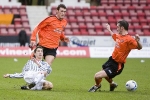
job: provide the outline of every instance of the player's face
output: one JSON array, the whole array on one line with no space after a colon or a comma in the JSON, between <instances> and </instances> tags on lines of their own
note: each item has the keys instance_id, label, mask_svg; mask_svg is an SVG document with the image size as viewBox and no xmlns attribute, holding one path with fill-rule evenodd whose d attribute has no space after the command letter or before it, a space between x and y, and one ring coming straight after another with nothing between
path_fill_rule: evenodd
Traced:
<instances>
[{"instance_id":1,"label":"player's face","mask_svg":"<svg viewBox=\"0 0 150 100\"><path fill-rule=\"evenodd\" d=\"M121 28L119 23L117 23L117 30L119 34L122 34L123 28L122 26Z\"/></svg>"},{"instance_id":2,"label":"player's face","mask_svg":"<svg viewBox=\"0 0 150 100\"><path fill-rule=\"evenodd\" d=\"M34 54L36 58L41 59L43 58L43 49L39 48L38 48L35 53L36 54Z\"/></svg>"},{"instance_id":3,"label":"player's face","mask_svg":"<svg viewBox=\"0 0 150 100\"><path fill-rule=\"evenodd\" d=\"M66 9L62 8L61 7L58 11L57 9L57 16L59 19L63 19L64 18L66 13Z\"/></svg>"}]
</instances>

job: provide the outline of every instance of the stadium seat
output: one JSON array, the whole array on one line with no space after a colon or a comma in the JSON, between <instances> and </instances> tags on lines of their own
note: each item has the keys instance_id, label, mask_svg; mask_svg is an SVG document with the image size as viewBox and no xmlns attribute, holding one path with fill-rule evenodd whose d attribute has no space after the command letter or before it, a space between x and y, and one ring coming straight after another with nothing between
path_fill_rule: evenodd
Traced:
<instances>
[{"instance_id":1,"label":"stadium seat","mask_svg":"<svg viewBox=\"0 0 150 100\"><path fill-rule=\"evenodd\" d=\"M65 29L65 33L63 34L69 35L73 35L73 31L72 33L71 29Z\"/></svg>"},{"instance_id":2,"label":"stadium seat","mask_svg":"<svg viewBox=\"0 0 150 100\"><path fill-rule=\"evenodd\" d=\"M90 10L91 16L92 17L94 16L98 16L99 15L97 11L95 10Z\"/></svg>"},{"instance_id":3,"label":"stadium seat","mask_svg":"<svg viewBox=\"0 0 150 100\"><path fill-rule=\"evenodd\" d=\"M117 3L113 0L108 0L109 7L110 6L115 6L116 4Z\"/></svg>"},{"instance_id":4,"label":"stadium seat","mask_svg":"<svg viewBox=\"0 0 150 100\"><path fill-rule=\"evenodd\" d=\"M80 29L81 36L82 35L89 35L88 31L85 29Z\"/></svg>"},{"instance_id":5,"label":"stadium seat","mask_svg":"<svg viewBox=\"0 0 150 100\"><path fill-rule=\"evenodd\" d=\"M118 6L122 6L120 7L125 6L122 4L124 4L122 0L116 0L116 5Z\"/></svg>"},{"instance_id":6,"label":"stadium seat","mask_svg":"<svg viewBox=\"0 0 150 100\"><path fill-rule=\"evenodd\" d=\"M87 16L91 17L91 13L89 12L84 12L83 15L84 17Z\"/></svg>"},{"instance_id":7,"label":"stadium seat","mask_svg":"<svg viewBox=\"0 0 150 100\"><path fill-rule=\"evenodd\" d=\"M14 21L15 26L17 24L21 24L21 19L19 18L15 18Z\"/></svg>"},{"instance_id":8,"label":"stadium seat","mask_svg":"<svg viewBox=\"0 0 150 100\"><path fill-rule=\"evenodd\" d=\"M71 29L71 25L69 24L67 24L65 28L66 29Z\"/></svg>"},{"instance_id":9,"label":"stadium seat","mask_svg":"<svg viewBox=\"0 0 150 100\"><path fill-rule=\"evenodd\" d=\"M135 8L136 10L135 6L130 6L126 9L129 11L131 11L136 12Z\"/></svg>"},{"instance_id":10,"label":"stadium seat","mask_svg":"<svg viewBox=\"0 0 150 100\"><path fill-rule=\"evenodd\" d=\"M101 0L101 5L104 6L108 6L109 4L107 0Z\"/></svg>"},{"instance_id":11,"label":"stadium seat","mask_svg":"<svg viewBox=\"0 0 150 100\"><path fill-rule=\"evenodd\" d=\"M88 23L86 25L88 30L89 29L94 29L95 28L93 24L92 23Z\"/></svg>"},{"instance_id":12,"label":"stadium seat","mask_svg":"<svg viewBox=\"0 0 150 100\"><path fill-rule=\"evenodd\" d=\"M85 21L85 19L83 17L77 16L77 22L80 23L80 22L84 23Z\"/></svg>"},{"instance_id":13,"label":"stadium seat","mask_svg":"<svg viewBox=\"0 0 150 100\"><path fill-rule=\"evenodd\" d=\"M131 0L132 2L132 6L138 6L139 4L139 0Z\"/></svg>"},{"instance_id":14,"label":"stadium seat","mask_svg":"<svg viewBox=\"0 0 150 100\"><path fill-rule=\"evenodd\" d=\"M93 23L96 24L98 23L99 25L101 21L100 20L98 16L92 16Z\"/></svg>"},{"instance_id":15,"label":"stadium seat","mask_svg":"<svg viewBox=\"0 0 150 100\"><path fill-rule=\"evenodd\" d=\"M76 11L81 11L82 8L79 6L75 6L74 9Z\"/></svg>"},{"instance_id":16,"label":"stadium seat","mask_svg":"<svg viewBox=\"0 0 150 100\"><path fill-rule=\"evenodd\" d=\"M8 35L13 36L11 35L16 35L16 30L15 32L14 28L8 28Z\"/></svg>"},{"instance_id":17,"label":"stadium seat","mask_svg":"<svg viewBox=\"0 0 150 100\"><path fill-rule=\"evenodd\" d=\"M89 16L85 16L84 18L86 23L93 23L93 21L91 17Z\"/></svg>"},{"instance_id":18,"label":"stadium seat","mask_svg":"<svg viewBox=\"0 0 150 100\"><path fill-rule=\"evenodd\" d=\"M77 23L77 19L73 16L69 16L68 21L70 23Z\"/></svg>"},{"instance_id":19,"label":"stadium seat","mask_svg":"<svg viewBox=\"0 0 150 100\"><path fill-rule=\"evenodd\" d=\"M136 28L135 33L141 35L139 36L143 36L144 35L144 31L143 33L141 29L137 29Z\"/></svg>"},{"instance_id":20,"label":"stadium seat","mask_svg":"<svg viewBox=\"0 0 150 100\"><path fill-rule=\"evenodd\" d=\"M105 11L105 7L103 6L98 6L97 9L97 11Z\"/></svg>"},{"instance_id":21,"label":"stadium seat","mask_svg":"<svg viewBox=\"0 0 150 100\"><path fill-rule=\"evenodd\" d=\"M85 12L89 12L90 8L88 7L82 7L82 11Z\"/></svg>"},{"instance_id":22,"label":"stadium seat","mask_svg":"<svg viewBox=\"0 0 150 100\"><path fill-rule=\"evenodd\" d=\"M146 6L147 2L146 0L139 0L139 5L142 6Z\"/></svg>"},{"instance_id":23,"label":"stadium seat","mask_svg":"<svg viewBox=\"0 0 150 100\"><path fill-rule=\"evenodd\" d=\"M131 6L132 4L131 0L124 0L124 5L127 6Z\"/></svg>"},{"instance_id":24,"label":"stadium seat","mask_svg":"<svg viewBox=\"0 0 150 100\"><path fill-rule=\"evenodd\" d=\"M120 6L113 6L112 8L113 12L120 12Z\"/></svg>"},{"instance_id":25,"label":"stadium seat","mask_svg":"<svg viewBox=\"0 0 150 100\"><path fill-rule=\"evenodd\" d=\"M83 13L82 13L80 9L80 11L76 10L75 12L75 16L79 16L83 17Z\"/></svg>"},{"instance_id":26,"label":"stadium seat","mask_svg":"<svg viewBox=\"0 0 150 100\"><path fill-rule=\"evenodd\" d=\"M90 35L97 35L96 31L93 29L88 29L89 36Z\"/></svg>"},{"instance_id":27,"label":"stadium seat","mask_svg":"<svg viewBox=\"0 0 150 100\"><path fill-rule=\"evenodd\" d=\"M76 16L75 13L76 12L71 11L67 11L66 15L69 16Z\"/></svg>"},{"instance_id":28,"label":"stadium seat","mask_svg":"<svg viewBox=\"0 0 150 100\"><path fill-rule=\"evenodd\" d=\"M73 35L81 35L81 34L79 30L80 29L72 29Z\"/></svg>"},{"instance_id":29,"label":"stadium seat","mask_svg":"<svg viewBox=\"0 0 150 100\"><path fill-rule=\"evenodd\" d=\"M7 28L0 28L0 35L3 36L7 36L8 34L7 30L5 29Z\"/></svg>"}]
</instances>

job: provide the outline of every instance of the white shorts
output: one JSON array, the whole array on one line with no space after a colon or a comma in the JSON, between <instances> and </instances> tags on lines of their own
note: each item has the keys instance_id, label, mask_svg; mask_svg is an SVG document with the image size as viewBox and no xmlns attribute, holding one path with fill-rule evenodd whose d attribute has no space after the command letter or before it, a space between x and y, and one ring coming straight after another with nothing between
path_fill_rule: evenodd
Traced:
<instances>
[{"instance_id":1,"label":"white shorts","mask_svg":"<svg viewBox=\"0 0 150 100\"><path fill-rule=\"evenodd\" d=\"M29 84L33 83L35 78L39 72L29 71L25 73L24 78L25 82L27 82Z\"/></svg>"}]
</instances>

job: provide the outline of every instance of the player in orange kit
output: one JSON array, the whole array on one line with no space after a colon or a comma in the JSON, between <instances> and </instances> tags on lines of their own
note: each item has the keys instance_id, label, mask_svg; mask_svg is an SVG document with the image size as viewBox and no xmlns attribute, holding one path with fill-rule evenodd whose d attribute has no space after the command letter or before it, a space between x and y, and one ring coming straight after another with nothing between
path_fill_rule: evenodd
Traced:
<instances>
[{"instance_id":1,"label":"player in orange kit","mask_svg":"<svg viewBox=\"0 0 150 100\"><path fill-rule=\"evenodd\" d=\"M128 27L129 25L127 21L123 20L117 23L117 30L119 34L115 34L111 31L110 26L109 24L106 24L106 27L108 31L109 31L112 36L112 37L116 43L115 46L114 50L112 54L113 55L109 57L108 61L103 64L102 66L102 70L96 73L94 79L95 77L95 82L96 84L89 89L89 92L96 92L101 86L102 77L103 78L105 78L110 84L110 91L114 91L114 90L118 85L115 83L114 83L112 79L117 75L119 75L122 71L124 67L124 63L126 62L126 59L128 55L132 49L138 49L138 50L142 49L142 46L140 42L139 43L140 39L138 34L136 34L135 38L131 37L128 33Z\"/></svg>"},{"instance_id":2,"label":"player in orange kit","mask_svg":"<svg viewBox=\"0 0 150 100\"><path fill-rule=\"evenodd\" d=\"M67 22L64 18L66 13L66 6L64 4L60 4L60 6L59 4L57 8L56 15L54 16L50 16L45 19L39 23L35 29L34 28L33 32L31 36L31 39L30 46L33 47L37 45L37 44L43 47L43 53L44 51L43 55L46 62L48 62L49 65L51 65L53 61L56 56L57 53L56 52L59 45L60 40L65 42L69 42L69 38L65 37L64 33L64 29L67 24ZM38 35L38 40L36 44L36 38Z\"/></svg>"}]
</instances>

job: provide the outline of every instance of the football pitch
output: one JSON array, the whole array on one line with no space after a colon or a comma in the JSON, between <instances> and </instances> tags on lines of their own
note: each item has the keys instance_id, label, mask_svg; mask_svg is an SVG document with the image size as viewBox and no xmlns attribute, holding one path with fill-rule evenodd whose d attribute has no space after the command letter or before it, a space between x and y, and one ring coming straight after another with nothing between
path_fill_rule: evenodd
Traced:
<instances>
[{"instance_id":1,"label":"football pitch","mask_svg":"<svg viewBox=\"0 0 150 100\"><path fill-rule=\"evenodd\" d=\"M53 83L54 87L52 90L48 91L38 91L22 90L21 91L20 86L25 84L24 80L22 79L17 79L3 78L3 74L10 73L21 72L23 67L29 58L16 58L19 60L16 62L14 62L14 58L0 58L0 76L1 74L0 81L0 100L150 100L150 76L149 72L150 68L150 59L146 58L128 58L123 71L121 75L117 76L114 80L118 85L114 92L110 92L109 89L109 84L105 81L107 80L103 79L102 84L101 91L93 92L95 93L88 92L89 88L95 84L94 81L94 74L101 69L101 65L108 59L104 58L56 58L52 66L53 71L52 72L47 78L47 80L51 81ZM132 79L136 81L138 86L137 90L133 92L126 91L125 84L129 79ZM141 62L141 60L145 61L146 62Z\"/></svg>"}]
</instances>

